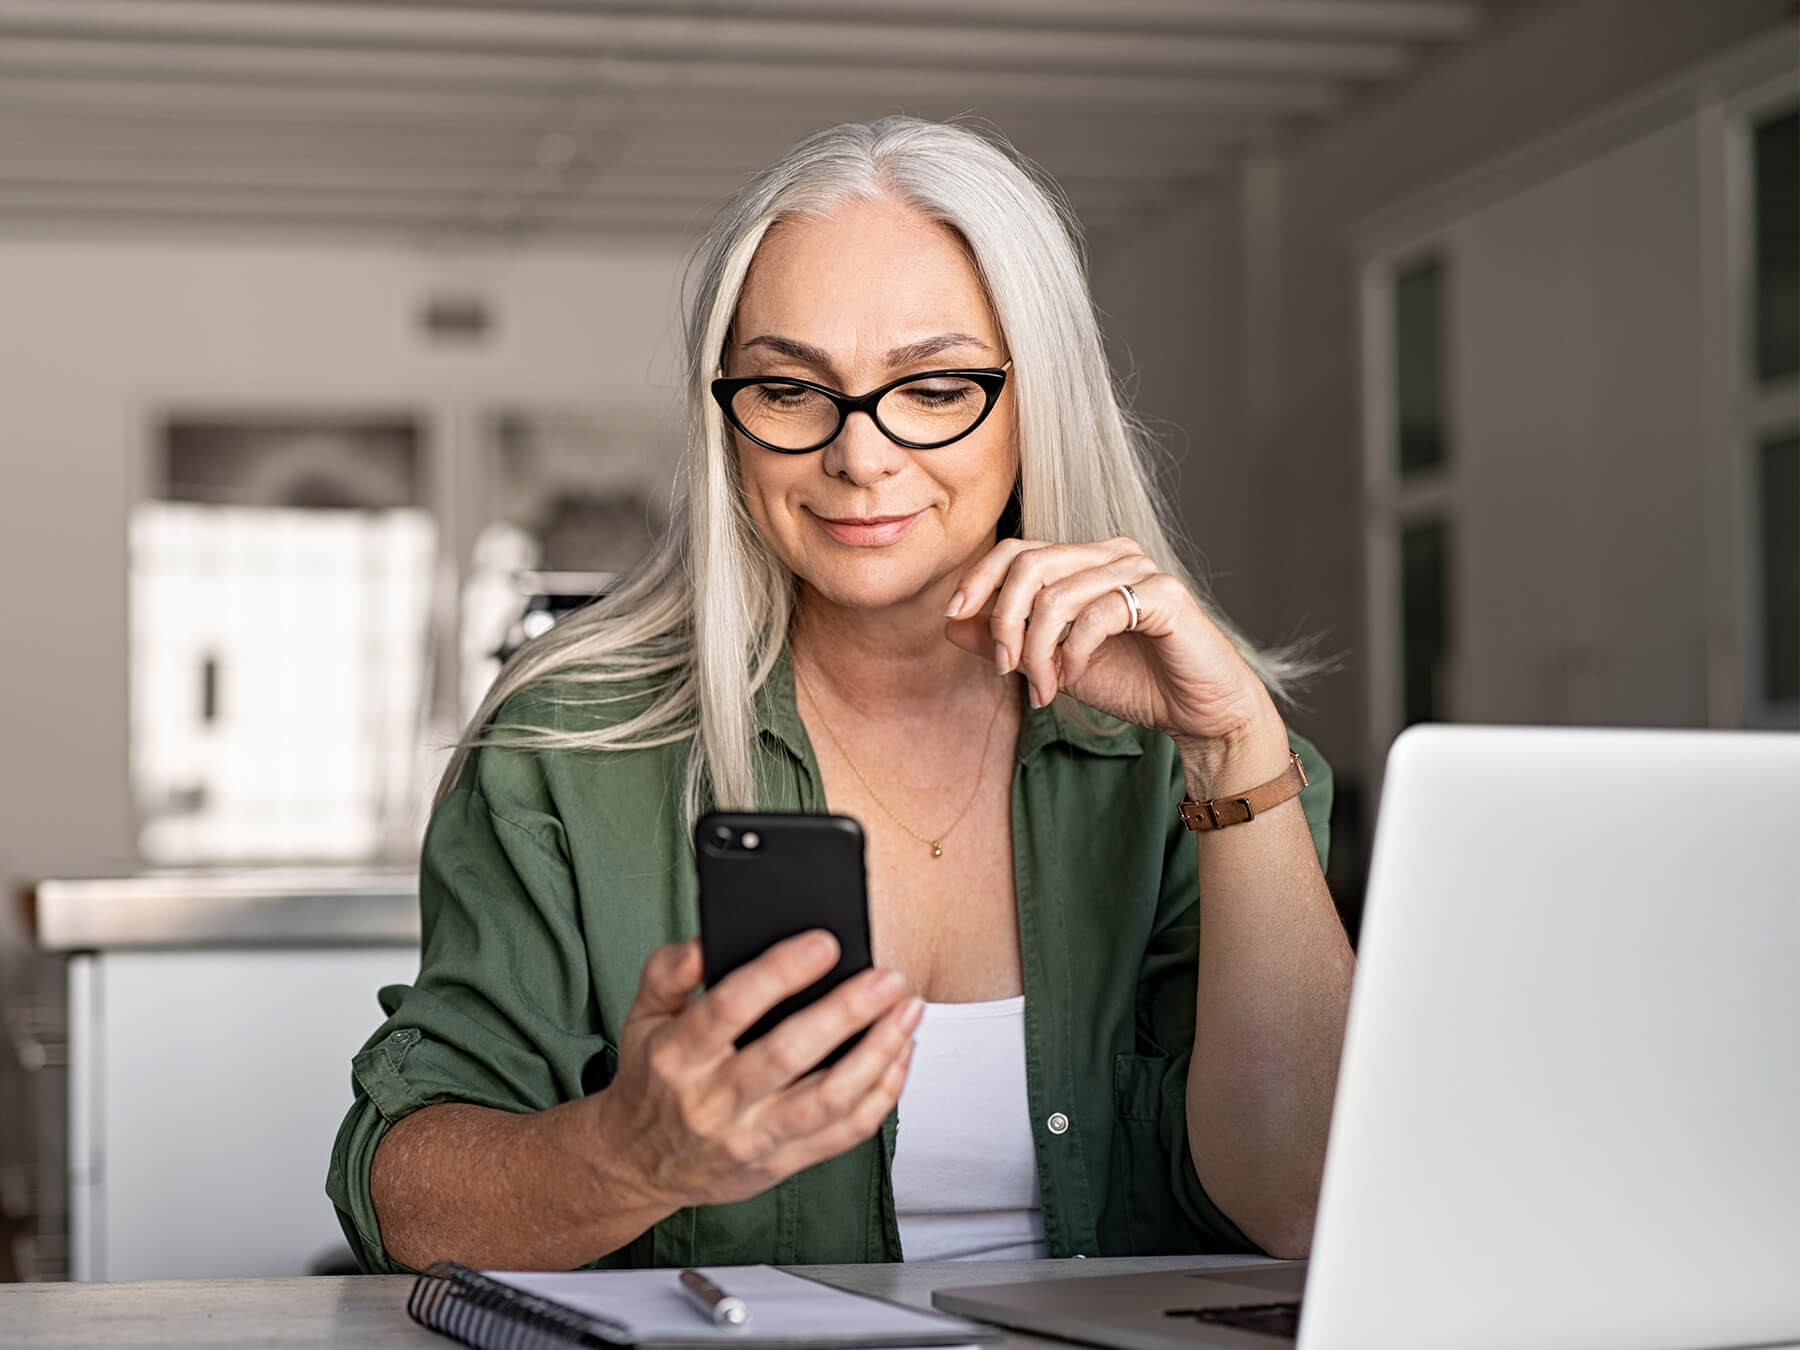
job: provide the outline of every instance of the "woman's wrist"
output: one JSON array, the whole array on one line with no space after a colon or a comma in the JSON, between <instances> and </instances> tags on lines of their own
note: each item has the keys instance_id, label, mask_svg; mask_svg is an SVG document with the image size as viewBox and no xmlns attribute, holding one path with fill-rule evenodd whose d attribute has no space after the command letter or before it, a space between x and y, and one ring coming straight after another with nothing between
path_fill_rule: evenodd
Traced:
<instances>
[{"instance_id":1,"label":"woman's wrist","mask_svg":"<svg viewBox=\"0 0 1800 1350\"><path fill-rule=\"evenodd\" d=\"M569 1218L575 1223L593 1227L597 1218L604 1232L597 1235L610 1253L680 1209L679 1203L657 1195L649 1177L636 1165L629 1126L618 1116L616 1094L609 1088L542 1113L538 1118L550 1127L549 1147L568 1162L564 1174L580 1175L587 1184L568 1188Z\"/></svg>"},{"instance_id":2,"label":"woman's wrist","mask_svg":"<svg viewBox=\"0 0 1800 1350\"><path fill-rule=\"evenodd\" d=\"M1243 793L1282 774L1289 762L1289 746L1286 727L1273 705L1265 696L1265 706L1230 732L1207 737L1173 736L1182 764L1187 794L1197 801Z\"/></svg>"},{"instance_id":3,"label":"woman's wrist","mask_svg":"<svg viewBox=\"0 0 1800 1350\"><path fill-rule=\"evenodd\" d=\"M630 1142L607 1089L523 1118L536 1124L536 1163L546 1184L536 1211L538 1235L549 1240L549 1249L530 1263L549 1269L571 1269L610 1254L649 1231L681 1207L656 1198L635 1164Z\"/></svg>"}]
</instances>

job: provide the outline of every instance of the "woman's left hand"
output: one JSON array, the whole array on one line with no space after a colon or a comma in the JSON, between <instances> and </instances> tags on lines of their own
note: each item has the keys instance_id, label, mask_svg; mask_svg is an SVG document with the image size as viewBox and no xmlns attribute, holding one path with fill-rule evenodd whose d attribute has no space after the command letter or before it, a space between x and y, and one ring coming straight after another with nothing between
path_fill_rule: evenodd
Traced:
<instances>
[{"instance_id":1,"label":"woman's left hand","mask_svg":"<svg viewBox=\"0 0 1800 1350\"><path fill-rule=\"evenodd\" d=\"M963 576L946 630L951 642L993 660L1001 674L1016 670L1028 680L1033 706L1044 706L1061 691L1106 714L1168 733L1183 750L1233 745L1281 723L1266 688L1180 579L1160 570L1133 539L1119 538L1096 543L1057 544L1015 539L1003 540ZM1130 631L1131 610L1119 586L1128 586L1140 602L1140 622Z\"/></svg>"}]
</instances>

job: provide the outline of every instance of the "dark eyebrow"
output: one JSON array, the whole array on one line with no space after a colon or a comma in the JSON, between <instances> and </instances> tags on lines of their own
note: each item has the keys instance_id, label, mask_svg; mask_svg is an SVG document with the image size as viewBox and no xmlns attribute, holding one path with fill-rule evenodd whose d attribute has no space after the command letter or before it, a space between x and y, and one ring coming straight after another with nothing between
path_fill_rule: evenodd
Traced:
<instances>
[{"instance_id":1,"label":"dark eyebrow","mask_svg":"<svg viewBox=\"0 0 1800 1350\"><path fill-rule=\"evenodd\" d=\"M916 363L944 351L964 347L974 347L992 355L992 348L977 336L951 331L892 349L884 355L887 366L893 368ZM835 374L835 366L829 353L811 344L779 335L765 334L748 339L740 345L740 350L761 347L806 364L824 373Z\"/></svg>"}]
</instances>

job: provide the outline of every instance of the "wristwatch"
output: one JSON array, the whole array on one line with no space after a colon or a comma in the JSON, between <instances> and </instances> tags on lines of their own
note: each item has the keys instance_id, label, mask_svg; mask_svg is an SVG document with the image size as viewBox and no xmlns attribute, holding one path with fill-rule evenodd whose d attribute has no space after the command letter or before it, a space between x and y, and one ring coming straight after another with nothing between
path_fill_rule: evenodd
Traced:
<instances>
[{"instance_id":1,"label":"wristwatch","mask_svg":"<svg viewBox=\"0 0 1800 1350\"><path fill-rule=\"evenodd\" d=\"M1299 754L1290 749L1289 765L1281 775L1242 794L1197 801L1185 795L1177 807L1183 823L1192 831L1212 831L1247 822L1300 794L1308 782Z\"/></svg>"}]
</instances>

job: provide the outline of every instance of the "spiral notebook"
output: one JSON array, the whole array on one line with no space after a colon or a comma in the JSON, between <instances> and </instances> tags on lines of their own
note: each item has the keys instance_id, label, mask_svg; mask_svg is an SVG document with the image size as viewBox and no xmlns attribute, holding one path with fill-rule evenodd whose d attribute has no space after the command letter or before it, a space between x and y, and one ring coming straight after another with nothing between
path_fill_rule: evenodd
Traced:
<instances>
[{"instance_id":1,"label":"spiral notebook","mask_svg":"<svg viewBox=\"0 0 1800 1350\"><path fill-rule=\"evenodd\" d=\"M708 1267L702 1273L750 1307L751 1321L743 1327L716 1327L680 1290L674 1269L558 1272L478 1272L454 1263L438 1263L420 1274L407 1304L413 1320L478 1350L556 1350L561 1347L655 1347L659 1350L694 1350L726 1344L772 1350L853 1347L963 1346L995 1338L1001 1333L975 1322L849 1292L768 1266Z\"/></svg>"}]
</instances>

